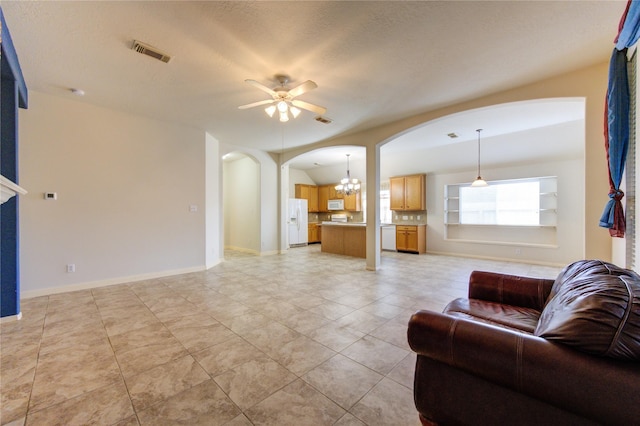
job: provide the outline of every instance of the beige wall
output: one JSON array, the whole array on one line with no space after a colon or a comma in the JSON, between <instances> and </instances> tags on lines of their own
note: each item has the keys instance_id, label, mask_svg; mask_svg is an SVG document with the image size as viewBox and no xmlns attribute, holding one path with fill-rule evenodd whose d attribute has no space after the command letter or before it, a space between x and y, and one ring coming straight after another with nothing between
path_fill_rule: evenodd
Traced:
<instances>
[{"instance_id":1,"label":"beige wall","mask_svg":"<svg viewBox=\"0 0 640 426\"><path fill-rule=\"evenodd\" d=\"M507 234L508 238L517 239L532 232L544 235L553 235L552 240L544 243L554 246L547 247L515 243L505 244L496 243L492 244L472 242L461 242L444 239L446 234L443 209L444 203L443 189L445 185L456 184L470 180L468 172L427 175L427 202L432 208L428 208L427 242L429 252L436 253L473 256L504 259L510 259L535 263L564 265L584 258L584 191L582 185L584 178L583 159L574 160L554 161L494 169L486 167L483 171L483 177L488 176L495 180L547 176L558 176L557 223L556 229L544 228L520 229L516 227L496 231L495 229L487 230L491 234L501 232ZM485 240L500 241L499 235L492 235ZM457 232L455 226L452 231Z\"/></svg>"},{"instance_id":2,"label":"beige wall","mask_svg":"<svg viewBox=\"0 0 640 426\"><path fill-rule=\"evenodd\" d=\"M259 163L259 178L256 184L258 225L254 238L246 245L262 254L276 253L286 246L282 209L285 201L279 196L289 189L288 172L280 182L278 163L266 153L230 145L215 149L218 142L195 129L93 106L74 100L31 92L30 109L20 111L20 156L21 184L30 192L20 200L22 293L24 297L52 292L195 270L217 263L215 252L221 252L222 244L207 240L223 234L214 228L222 222L221 216L208 212L205 226L205 196L208 209L223 209L217 204L222 188L220 174L205 164L217 163L220 158L210 158L232 151L243 151ZM306 151L334 145L369 146L392 140L395 135L433 119L454 113L501 103L551 97L584 97L586 101L584 179L584 222L585 257L610 260L611 242L607 230L598 227L598 220L608 197L607 171L602 135L602 110L608 70L606 63L522 87L425 113L370 130L321 142L311 147L284 153L284 161ZM58 201L44 201L43 192L58 192ZM65 273L65 265L76 263L77 273ZM189 205L198 205L198 212L189 212Z\"/></svg>"},{"instance_id":3,"label":"beige wall","mask_svg":"<svg viewBox=\"0 0 640 426\"><path fill-rule=\"evenodd\" d=\"M20 198L21 266L21 288L24 297L53 292L59 289L99 285L202 269L205 265L205 134L194 129L149 119L36 92L30 92L30 109L20 111L20 182L30 193ZM57 192L57 201L43 200L43 192ZM76 264L76 273L66 273L66 264ZM190 205L197 206L197 212L190 212Z\"/></svg>"},{"instance_id":4,"label":"beige wall","mask_svg":"<svg viewBox=\"0 0 640 426\"><path fill-rule=\"evenodd\" d=\"M392 140L396 135L429 121L455 113L498 104L536 99L567 97L584 97L586 101L585 122L584 196L585 204L584 219L585 257L611 260L612 252L612 242L607 230L598 226L599 219L608 197L608 177L603 138L603 104L607 86L608 72L608 63L603 63L594 66L524 86L421 114L361 132L322 141L316 144L287 152L283 156L284 162L302 153L328 146L345 145L367 146L373 144L382 144ZM484 248L479 247L476 253L481 254Z\"/></svg>"},{"instance_id":5,"label":"beige wall","mask_svg":"<svg viewBox=\"0 0 640 426\"><path fill-rule=\"evenodd\" d=\"M312 179L309 176L305 171L297 169L289 168L289 189L287 198L295 198L295 184L299 184L316 185L316 182Z\"/></svg>"},{"instance_id":6,"label":"beige wall","mask_svg":"<svg viewBox=\"0 0 640 426\"><path fill-rule=\"evenodd\" d=\"M255 254L260 254L260 217L261 213L260 204L260 166L255 160L246 156L240 159L224 163L223 172L224 184L223 188L224 210L224 236L225 248L239 250Z\"/></svg>"}]
</instances>

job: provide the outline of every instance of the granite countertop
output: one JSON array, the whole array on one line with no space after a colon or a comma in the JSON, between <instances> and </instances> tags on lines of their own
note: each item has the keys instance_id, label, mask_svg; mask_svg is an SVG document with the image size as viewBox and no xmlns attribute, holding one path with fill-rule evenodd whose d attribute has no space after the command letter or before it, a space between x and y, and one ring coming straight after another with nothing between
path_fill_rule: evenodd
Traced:
<instances>
[{"instance_id":1,"label":"granite countertop","mask_svg":"<svg viewBox=\"0 0 640 426\"><path fill-rule=\"evenodd\" d=\"M362 227L366 226L366 223L362 222L340 222L324 221L323 220L322 225L339 226L355 226Z\"/></svg>"}]
</instances>

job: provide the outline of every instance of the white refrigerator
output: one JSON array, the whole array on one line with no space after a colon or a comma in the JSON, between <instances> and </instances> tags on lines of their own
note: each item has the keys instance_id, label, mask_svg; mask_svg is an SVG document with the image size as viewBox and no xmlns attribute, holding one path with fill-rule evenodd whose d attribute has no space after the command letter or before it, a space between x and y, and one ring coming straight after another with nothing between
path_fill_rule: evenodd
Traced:
<instances>
[{"instance_id":1,"label":"white refrigerator","mask_svg":"<svg viewBox=\"0 0 640 426\"><path fill-rule=\"evenodd\" d=\"M288 217L289 241L289 247L304 245L308 245L308 201L304 199L295 199L289 199Z\"/></svg>"}]
</instances>

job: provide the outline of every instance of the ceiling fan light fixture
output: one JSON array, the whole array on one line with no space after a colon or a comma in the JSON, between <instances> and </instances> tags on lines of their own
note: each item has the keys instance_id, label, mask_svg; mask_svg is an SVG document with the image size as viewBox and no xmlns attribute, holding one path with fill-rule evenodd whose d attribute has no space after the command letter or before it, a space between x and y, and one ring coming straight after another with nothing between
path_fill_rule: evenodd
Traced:
<instances>
[{"instance_id":1,"label":"ceiling fan light fixture","mask_svg":"<svg viewBox=\"0 0 640 426\"><path fill-rule=\"evenodd\" d=\"M273 117L274 114L276 110L276 106L274 105L268 106L270 107L265 108L265 111L269 117Z\"/></svg>"},{"instance_id":2,"label":"ceiling fan light fixture","mask_svg":"<svg viewBox=\"0 0 640 426\"><path fill-rule=\"evenodd\" d=\"M326 108L307 102L295 98L317 88L317 84L310 79L289 90L287 85L290 79L287 75L277 74L276 78L281 85L273 89L262 84L255 80L250 79L246 79L245 82L270 95L272 99L263 100L239 106L238 109L242 110L264 105L271 105L264 110L269 117L273 117L276 111L280 112L279 117L281 122L289 121L291 117L296 119L304 109L310 111L321 116L326 113ZM329 123L331 120L327 120L321 122ZM289 112L291 112L291 116L289 118ZM286 117L281 114L286 114Z\"/></svg>"},{"instance_id":3,"label":"ceiling fan light fixture","mask_svg":"<svg viewBox=\"0 0 640 426\"><path fill-rule=\"evenodd\" d=\"M286 102L284 101L279 101L277 104L277 108L280 113L286 113L288 110L288 106Z\"/></svg>"}]
</instances>

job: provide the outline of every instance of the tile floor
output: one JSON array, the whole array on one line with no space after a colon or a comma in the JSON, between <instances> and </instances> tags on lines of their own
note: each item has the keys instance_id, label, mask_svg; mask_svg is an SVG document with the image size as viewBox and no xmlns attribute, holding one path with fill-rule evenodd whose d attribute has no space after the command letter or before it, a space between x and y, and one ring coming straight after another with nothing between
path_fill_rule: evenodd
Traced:
<instances>
[{"instance_id":1,"label":"tile floor","mask_svg":"<svg viewBox=\"0 0 640 426\"><path fill-rule=\"evenodd\" d=\"M1 425L178 425L420 425L412 400L412 382L415 357L406 343L406 325L411 314L421 308L440 310L453 298L465 295L469 273L475 269L542 277L556 277L559 268L442 256L383 253L379 272L366 271L364 260L322 253L318 245L292 249L285 255L259 257L233 252L226 253L226 261L208 271L22 300L23 320L3 323L0 327Z\"/></svg>"}]
</instances>

